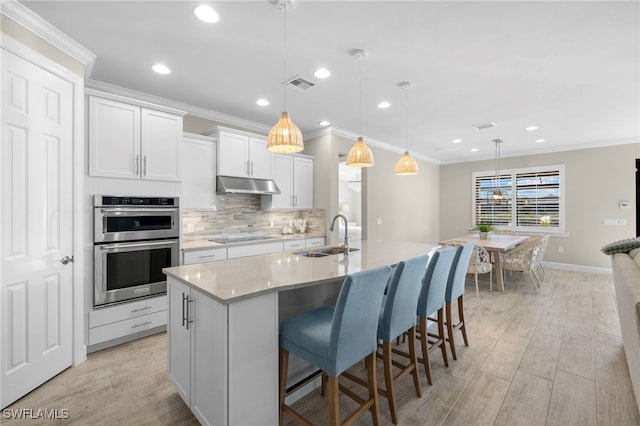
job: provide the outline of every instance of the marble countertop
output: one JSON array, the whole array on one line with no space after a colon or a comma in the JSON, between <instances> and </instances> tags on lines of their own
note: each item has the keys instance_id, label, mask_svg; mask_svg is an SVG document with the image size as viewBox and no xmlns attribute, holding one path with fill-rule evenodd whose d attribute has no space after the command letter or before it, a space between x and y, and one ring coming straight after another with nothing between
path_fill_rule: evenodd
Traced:
<instances>
[{"instance_id":1,"label":"marble countertop","mask_svg":"<svg viewBox=\"0 0 640 426\"><path fill-rule=\"evenodd\" d=\"M267 292L288 290L340 279L348 274L385 265L391 265L427 252L435 244L402 242L379 242L359 241L360 250L352 252L348 255L341 254L322 257L311 257L299 256L291 252L278 253L231 259L222 261L165 268L163 272L169 276L191 287L201 291L221 303L228 304ZM316 247L309 251L321 249Z\"/></svg>"}]
</instances>

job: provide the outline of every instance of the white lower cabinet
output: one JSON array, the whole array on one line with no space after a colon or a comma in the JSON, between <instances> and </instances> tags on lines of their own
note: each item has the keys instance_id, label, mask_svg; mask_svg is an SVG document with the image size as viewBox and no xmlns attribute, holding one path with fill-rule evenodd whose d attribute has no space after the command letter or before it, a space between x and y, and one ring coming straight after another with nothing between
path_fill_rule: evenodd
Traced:
<instances>
[{"instance_id":1,"label":"white lower cabinet","mask_svg":"<svg viewBox=\"0 0 640 426\"><path fill-rule=\"evenodd\" d=\"M88 319L89 325L89 346L98 344L123 337L167 324L167 296L156 297L97 309L89 311Z\"/></svg>"},{"instance_id":2,"label":"white lower cabinet","mask_svg":"<svg viewBox=\"0 0 640 426\"><path fill-rule=\"evenodd\" d=\"M325 246L325 237L314 237L310 238L305 239L305 248Z\"/></svg>"},{"instance_id":3,"label":"white lower cabinet","mask_svg":"<svg viewBox=\"0 0 640 426\"><path fill-rule=\"evenodd\" d=\"M283 252L283 241L271 241L271 242L251 244L251 245L238 246L234 246L228 247L227 252L228 259L250 256L265 254Z\"/></svg>"},{"instance_id":4,"label":"white lower cabinet","mask_svg":"<svg viewBox=\"0 0 640 426\"><path fill-rule=\"evenodd\" d=\"M224 247L217 248L213 248L193 250L183 252L183 265L188 265L193 264L210 262L223 260L227 260L227 249Z\"/></svg>"},{"instance_id":5,"label":"white lower cabinet","mask_svg":"<svg viewBox=\"0 0 640 426\"><path fill-rule=\"evenodd\" d=\"M202 424L221 425L277 424L278 420L278 342L277 293L271 293L229 304L222 304L201 292L169 277L168 282L169 311L168 322L168 378L182 398Z\"/></svg>"}]
</instances>

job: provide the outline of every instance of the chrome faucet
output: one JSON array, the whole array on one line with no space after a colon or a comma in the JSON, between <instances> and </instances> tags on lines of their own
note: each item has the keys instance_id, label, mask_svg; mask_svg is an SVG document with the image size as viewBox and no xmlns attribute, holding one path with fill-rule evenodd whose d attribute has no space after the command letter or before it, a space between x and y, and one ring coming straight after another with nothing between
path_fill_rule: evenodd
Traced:
<instances>
[{"instance_id":1,"label":"chrome faucet","mask_svg":"<svg viewBox=\"0 0 640 426\"><path fill-rule=\"evenodd\" d=\"M349 251L349 242L348 229L347 220L345 216L341 214L339 214L333 217L329 230L332 232L334 228L335 223L338 218L342 218L345 228L344 241L343 246L345 256L346 255L348 255Z\"/></svg>"}]
</instances>

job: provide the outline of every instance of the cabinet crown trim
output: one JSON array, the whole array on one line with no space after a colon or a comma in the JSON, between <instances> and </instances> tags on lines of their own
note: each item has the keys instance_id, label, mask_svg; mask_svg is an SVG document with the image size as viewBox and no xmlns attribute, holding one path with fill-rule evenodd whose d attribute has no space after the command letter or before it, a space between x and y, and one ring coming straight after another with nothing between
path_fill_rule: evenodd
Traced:
<instances>
[{"instance_id":1,"label":"cabinet crown trim","mask_svg":"<svg viewBox=\"0 0 640 426\"><path fill-rule=\"evenodd\" d=\"M94 96L102 98L121 102L137 106L151 109L181 116L185 116L188 112L141 100L128 97L99 90L89 88L85 88L85 95Z\"/></svg>"}]
</instances>

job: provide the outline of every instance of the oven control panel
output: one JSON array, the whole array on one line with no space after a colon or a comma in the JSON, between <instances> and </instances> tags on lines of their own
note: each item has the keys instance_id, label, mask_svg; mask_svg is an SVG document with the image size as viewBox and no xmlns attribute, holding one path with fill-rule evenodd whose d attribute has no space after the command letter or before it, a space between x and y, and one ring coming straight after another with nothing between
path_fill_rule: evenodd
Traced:
<instances>
[{"instance_id":1,"label":"oven control panel","mask_svg":"<svg viewBox=\"0 0 640 426\"><path fill-rule=\"evenodd\" d=\"M94 198L94 207L111 206L178 206L178 197L144 197L122 196L112 196L96 195Z\"/></svg>"}]
</instances>

